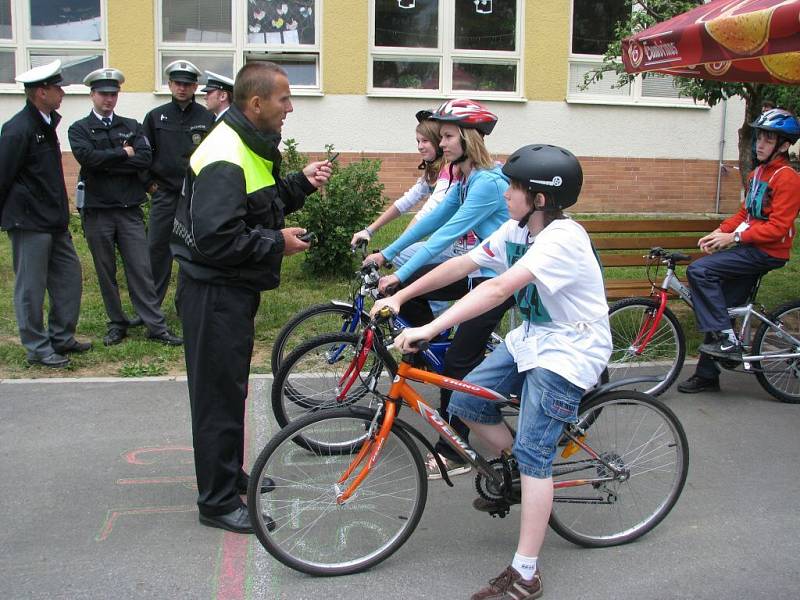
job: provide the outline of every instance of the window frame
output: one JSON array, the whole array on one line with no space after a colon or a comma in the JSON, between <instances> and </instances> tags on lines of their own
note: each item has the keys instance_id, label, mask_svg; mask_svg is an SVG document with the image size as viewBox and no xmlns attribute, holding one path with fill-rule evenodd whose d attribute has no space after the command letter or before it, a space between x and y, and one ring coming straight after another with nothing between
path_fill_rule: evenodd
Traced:
<instances>
[{"instance_id":1,"label":"window frame","mask_svg":"<svg viewBox=\"0 0 800 600\"><path fill-rule=\"evenodd\" d=\"M578 92L572 88L578 83L572 77L572 65L593 65L602 63L602 55L574 53L572 49L575 21L575 0L570 0L569 50L567 65L567 79L566 102L576 104L601 104L610 105L660 107L710 109L707 103L688 97L647 96L643 94L643 77L636 77L630 85L630 90L627 94L614 95L593 93L589 90ZM613 73L608 73L605 77L615 77Z\"/></svg>"},{"instance_id":2,"label":"window frame","mask_svg":"<svg viewBox=\"0 0 800 600\"><path fill-rule=\"evenodd\" d=\"M103 66L107 65L108 53L108 43L107 0L99 0L101 27L101 38L100 42L59 40L52 41L31 39L31 28L27 26L20 27L20 23L29 24L31 16L30 5L30 0L10 0L11 30L11 39L0 39L0 51L14 51L15 74L20 74L32 68L30 57L32 52L41 51L45 53L50 52L54 54L67 55L79 53L89 53L98 55L102 57ZM6 83L0 81L0 93L18 93L24 91L24 86L16 82ZM89 90L82 83L61 86L67 94L88 94Z\"/></svg>"},{"instance_id":3,"label":"window frame","mask_svg":"<svg viewBox=\"0 0 800 600\"><path fill-rule=\"evenodd\" d=\"M315 0L314 15L315 43L288 46L275 44L254 44L249 42L248 35L247 10L249 3L245 0L229 0L231 7L231 42L212 42L206 43L163 41L163 22L162 3L169 0L154 0L155 8L155 94L170 94L168 86L163 82L164 54L176 54L185 53L188 60L192 60L192 56L225 56L231 58L232 70L234 76L250 57L254 60L271 60L316 58L316 66L315 73L316 85L291 85L291 92L296 95L322 95L322 26L322 8L323 0Z\"/></svg>"},{"instance_id":4,"label":"window frame","mask_svg":"<svg viewBox=\"0 0 800 600\"><path fill-rule=\"evenodd\" d=\"M435 48L416 48L381 46L375 46L375 23L376 13L375 0L368 0L368 27L367 96L384 97L448 98L468 95L472 99L482 100L524 101L524 38L526 1L516 0L515 51L455 49L455 3L462 0L439 0L437 44ZM413 60L426 59L420 62L438 63L439 69L439 87L435 89L375 87L373 77L375 62L383 60L402 60L404 57ZM463 90L453 88L453 66L456 62L514 65L516 69L516 91Z\"/></svg>"}]
</instances>

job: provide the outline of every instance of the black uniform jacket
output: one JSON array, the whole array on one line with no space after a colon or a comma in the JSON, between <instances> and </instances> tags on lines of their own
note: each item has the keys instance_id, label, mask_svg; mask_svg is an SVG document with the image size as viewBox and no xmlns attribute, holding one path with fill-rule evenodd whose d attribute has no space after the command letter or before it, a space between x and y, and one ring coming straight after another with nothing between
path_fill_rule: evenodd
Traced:
<instances>
[{"instance_id":1,"label":"black uniform jacket","mask_svg":"<svg viewBox=\"0 0 800 600\"><path fill-rule=\"evenodd\" d=\"M153 182L157 183L162 190L174 192L180 191L190 156L209 133L214 123L214 115L193 100L192 100L183 111L174 99L169 102L150 111L145 117L143 124L144 132L153 148L153 158L148 179L148 185Z\"/></svg>"},{"instance_id":2,"label":"black uniform jacket","mask_svg":"<svg viewBox=\"0 0 800 600\"><path fill-rule=\"evenodd\" d=\"M140 124L135 120L115 115L108 127L92 112L88 116L73 123L67 132L73 154L81 166L80 178L84 183L84 208L114 208L138 206L147 200L144 177L152 159L152 151ZM129 158L122 145L132 146L135 154Z\"/></svg>"},{"instance_id":3,"label":"black uniform jacket","mask_svg":"<svg viewBox=\"0 0 800 600\"><path fill-rule=\"evenodd\" d=\"M278 148L280 135L260 133L234 105L225 113L224 117L192 157L181 196L178 203L171 245L171 249L183 272L191 278L216 284L238 286L259 291L278 287L284 247L283 235L280 231L285 225L283 216L302 207L306 196L316 190L303 173L293 173L282 179L279 174L281 158Z\"/></svg>"},{"instance_id":4,"label":"black uniform jacket","mask_svg":"<svg viewBox=\"0 0 800 600\"><path fill-rule=\"evenodd\" d=\"M36 107L28 101L23 109L3 125L0 136L0 225L4 230L17 229L51 233L66 232L69 220L68 198L65 186L59 141L55 130L61 118L55 110L51 114L51 124L48 125Z\"/></svg>"}]
</instances>

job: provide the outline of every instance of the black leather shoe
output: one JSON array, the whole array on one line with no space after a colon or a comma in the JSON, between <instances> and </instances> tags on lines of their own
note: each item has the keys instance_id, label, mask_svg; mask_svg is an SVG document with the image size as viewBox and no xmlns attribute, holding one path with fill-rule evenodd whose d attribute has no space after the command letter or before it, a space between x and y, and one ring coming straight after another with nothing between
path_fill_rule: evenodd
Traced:
<instances>
[{"instance_id":1,"label":"black leather shoe","mask_svg":"<svg viewBox=\"0 0 800 600\"><path fill-rule=\"evenodd\" d=\"M166 345L175 346L179 346L183 344L182 338L176 336L168 330L157 334L149 333L147 338L152 340L157 341Z\"/></svg>"},{"instance_id":2,"label":"black leather shoe","mask_svg":"<svg viewBox=\"0 0 800 600\"><path fill-rule=\"evenodd\" d=\"M262 479L260 493L263 494L271 492L275 489L275 482L270 478L266 477ZM249 477L244 478L239 478L237 481L237 491L241 494L246 494L248 490L249 481Z\"/></svg>"},{"instance_id":3,"label":"black leather shoe","mask_svg":"<svg viewBox=\"0 0 800 600\"><path fill-rule=\"evenodd\" d=\"M107 335L103 337L103 342L105 346L110 346L115 345L121 343L123 339L127 337L127 331L117 328L113 328L108 331Z\"/></svg>"},{"instance_id":4,"label":"black leather shoe","mask_svg":"<svg viewBox=\"0 0 800 600\"><path fill-rule=\"evenodd\" d=\"M80 342L74 338L65 346L53 346L56 353L63 355L70 353L82 353L88 351L92 348L92 344L89 342Z\"/></svg>"},{"instance_id":5,"label":"black leather shoe","mask_svg":"<svg viewBox=\"0 0 800 600\"><path fill-rule=\"evenodd\" d=\"M53 353L43 358L29 357L27 360L30 365L39 365L54 368L59 368L66 367L70 362L69 358L57 353Z\"/></svg>"},{"instance_id":6,"label":"black leather shoe","mask_svg":"<svg viewBox=\"0 0 800 600\"><path fill-rule=\"evenodd\" d=\"M712 392L720 391L719 380L717 379L709 379L701 377L697 375L693 375L688 379L677 386L678 391L684 393L689 393Z\"/></svg>"},{"instance_id":7,"label":"black leather shoe","mask_svg":"<svg viewBox=\"0 0 800 600\"><path fill-rule=\"evenodd\" d=\"M231 512L226 514L214 516L207 516L199 513L199 522L204 525L211 527L215 527L236 533L246 534L250 534L254 533L247 507L243 505ZM269 531L275 530L275 524L271 517L264 515L264 519Z\"/></svg>"},{"instance_id":8,"label":"black leather shoe","mask_svg":"<svg viewBox=\"0 0 800 600\"><path fill-rule=\"evenodd\" d=\"M137 327L144 325L143 319L138 314L133 317L133 318L129 320L128 327L134 328Z\"/></svg>"}]
</instances>

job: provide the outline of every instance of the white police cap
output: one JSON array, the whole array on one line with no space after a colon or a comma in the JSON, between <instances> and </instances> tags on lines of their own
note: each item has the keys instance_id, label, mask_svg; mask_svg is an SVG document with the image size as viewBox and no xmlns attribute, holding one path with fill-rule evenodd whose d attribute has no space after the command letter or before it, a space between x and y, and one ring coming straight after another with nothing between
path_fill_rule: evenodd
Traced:
<instances>
[{"instance_id":1,"label":"white police cap","mask_svg":"<svg viewBox=\"0 0 800 600\"><path fill-rule=\"evenodd\" d=\"M198 83L198 78L201 74L200 70L192 63L186 60L176 60L166 66L164 70L165 74L169 80L188 83Z\"/></svg>"},{"instance_id":2,"label":"white police cap","mask_svg":"<svg viewBox=\"0 0 800 600\"><path fill-rule=\"evenodd\" d=\"M29 88L52 85L61 85L63 78L61 74L61 61L57 59L49 63L31 69L19 75L15 78L17 82L24 84L25 88Z\"/></svg>"},{"instance_id":3,"label":"white police cap","mask_svg":"<svg viewBox=\"0 0 800 600\"><path fill-rule=\"evenodd\" d=\"M103 68L93 71L86 76L83 81L84 85L89 86L92 91L105 92L118 92L121 85L125 80L124 74L119 69L110 68Z\"/></svg>"},{"instance_id":4,"label":"white police cap","mask_svg":"<svg viewBox=\"0 0 800 600\"><path fill-rule=\"evenodd\" d=\"M209 71L205 71L207 81L205 87L200 91L207 92L218 89L233 93L234 81L227 77Z\"/></svg>"}]
</instances>

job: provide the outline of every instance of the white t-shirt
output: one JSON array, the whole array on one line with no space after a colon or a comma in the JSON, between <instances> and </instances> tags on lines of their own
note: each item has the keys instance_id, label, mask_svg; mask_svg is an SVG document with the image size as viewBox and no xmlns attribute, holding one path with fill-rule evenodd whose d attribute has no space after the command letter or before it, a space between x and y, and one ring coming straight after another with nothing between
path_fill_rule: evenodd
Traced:
<instances>
[{"instance_id":1,"label":"white t-shirt","mask_svg":"<svg viewBox=\"0 0 800 600\"><path fill-rule=\"evenodd\" d=\"M520 372L541 366L560 375L577 386L586 389L594 385L607 364L612 349L602 272L586 231L570 219L559 219L552 222L533 239L526 227L520 228L517 220L509 220L478 247L470 252L470 257L480 266L501 273L517 263L531 272L536 281L517 292L517 305L525 321L506 336L506 344Z\"/></svg>"}]
</instances>

